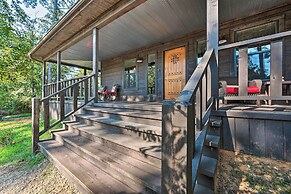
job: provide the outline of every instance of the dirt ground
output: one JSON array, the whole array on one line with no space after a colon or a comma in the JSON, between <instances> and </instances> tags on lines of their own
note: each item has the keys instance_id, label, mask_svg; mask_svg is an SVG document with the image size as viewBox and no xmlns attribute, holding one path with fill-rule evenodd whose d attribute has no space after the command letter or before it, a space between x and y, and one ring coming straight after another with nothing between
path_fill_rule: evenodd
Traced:
<instances>
[{"instance_id":1,"label":"dirt ground","mask_svg":"<svg viewBox=\"0 0 291 194\"><path fill-rule=\"evenodd\" d=\"M18 164L5 165L0 167L0 194L33 194L37 193L42 194L49 194L78 193L74 186L69 185L67 179L61 175L59 171L50 163L46 160L40 164L35 166L31 169L24 168L20 161Z\"/></svg>"},{"instance_id":2,"label":"dirt ground","mask_svg":"<svg viewBox=\"0 0 291 194\"><path fill-rule=\"evenodd\" d=\"M217 193L223 193L227 194L234 193L278 193L291 194L291 163L274 160L266 158L262 158L248 155L242 154L226 151L221 151L220 154L217 181Z\"/></svg>"},{"instance_id":3,"label":"dirt ground","mask_svg":"<svg viewBox=\"0 0 291 194\"><path fill-rule=\"evenodd\" d=\"M217 182L217 193L221 194L242 193L278 193L291 194L291 163L284 162L270 159L262 158L241 154L225 151L221 151L220 154ZM7 165L0 167L0 194L31 194L38 193L42 194L49 193L49 194L78 193L74 186L70 185L65 177L63 177L57 169L50 163L46 159L45 161L31 169L24 168L21 162L11 165Z\"/></svg>"}]
</instances>

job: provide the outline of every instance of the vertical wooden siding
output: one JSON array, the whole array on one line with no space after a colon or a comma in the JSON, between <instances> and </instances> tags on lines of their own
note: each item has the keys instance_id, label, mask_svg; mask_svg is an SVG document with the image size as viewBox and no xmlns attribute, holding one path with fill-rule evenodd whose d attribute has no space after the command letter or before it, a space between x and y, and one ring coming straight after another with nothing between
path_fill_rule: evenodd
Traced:
<instances>
[{"instance_id":1,"label":"vertical wooden siding","mask_svg":"<svg viewBox=\"0 0 291 194\"><path fill-rule=\"evenodd\" d=\"M259 118L256 118L255 114L251 113L249 114L245 112L244 115L235 115L235 113L230 115L225 113L219 112L221 113L216 114L221 116L223 122L222 141L222 148L227 150L243 152L244 153L260 156L278 159L280 160L291 161L291 118L288 120L281 120L277 118L277 120L272 120L272 118L268 117L268 112L261 114ZM264 117L267 119L262 119Z\"/></svg>"}]
</instances>

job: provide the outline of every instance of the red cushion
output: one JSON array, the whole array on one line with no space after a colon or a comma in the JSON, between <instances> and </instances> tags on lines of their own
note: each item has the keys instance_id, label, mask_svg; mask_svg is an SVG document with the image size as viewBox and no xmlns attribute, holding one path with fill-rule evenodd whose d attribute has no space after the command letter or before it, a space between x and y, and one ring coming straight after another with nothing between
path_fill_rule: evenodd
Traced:
<instances>
[{"instance_id":1,"label":"red cushion","mask_svg":"<svg viewBox=\"0 0 291 194\"><path fill-rule=\"evenodd\" d=\"M259 94L260 93L260 89L258 87L254 86L249 86L248 89L248 93L251 94Z\"/></svg>"},{"instance_id":2,"label":"red cushion","mask_svg":"<svg viewBox=\"0 0 291 194\"><path fill-rule=\"evenodd\" d=\"M248 94L258 94L260 93L260 89L258 87L254 86L249 86L248 89ZM235 87L227 86L226 91L227 94L238 94L238 87Z\"/></svg>"},{"instance_id":3,"label":"red cushion","mask_svg":"<svg viewBox=\"0 0 291 194\"><path fill-rule=\"evenodd\" d=\"M226 91L227 94L238 94L238 87L233 87L227 86Z\"/></svg>"}]
</instances>

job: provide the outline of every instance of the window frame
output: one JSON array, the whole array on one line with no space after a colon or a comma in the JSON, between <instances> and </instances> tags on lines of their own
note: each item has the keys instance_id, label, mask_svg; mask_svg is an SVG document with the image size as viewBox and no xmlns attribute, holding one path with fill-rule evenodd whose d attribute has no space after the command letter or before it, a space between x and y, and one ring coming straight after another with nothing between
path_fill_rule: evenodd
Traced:
<instances>
[{"instance_id":1,"label":"window frame","mask_svg":"<svg viewBox=\"0 0 291 194\"><path fill-rule=\"evenodd\" d=\"M138 88L138 63L136 62L137 58L135 57L131 57L133 58L127 58L123 60L122 78L122 86L123 90L137 90ZM125 87L125 77L126 75L130 75L131 74L135 74L135 86L131 87ZM126 67L126 61L130 61L128 60L134 60L135 62L135 73L126 73L125 69Z\"/></svg>"},{"instance_id":2,"label":"window frame","mask_svg":"<svg viewBox=\"0 0 291 194\"><path fill-rule=\"evenodd\" d=\"M147 95L155 95L157 94L157 67L158 69L157 64L157 52L149 52L148 54L147 52L146 59L146 91ZM149 93L148 90L148 80L149 60L148 62L149 58L149 55L155 55L155 82L154 93L152 94Z\"/></svg>"}]
</instances>

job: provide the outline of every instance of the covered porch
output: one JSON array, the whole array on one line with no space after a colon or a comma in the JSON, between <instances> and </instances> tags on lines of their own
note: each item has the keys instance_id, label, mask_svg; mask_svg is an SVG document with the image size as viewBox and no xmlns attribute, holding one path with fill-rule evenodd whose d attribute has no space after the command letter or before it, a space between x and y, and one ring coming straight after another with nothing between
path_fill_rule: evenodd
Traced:
<instances>
[{"instance_id":1,"label":"covered porch","mask_svg":"<svg viewBox=\"0 0 291 194\"><path fill-rule=\"evenodd\" d=\"M220 0L164 0L115 0L97 1L82 0L77 3L41 41L30 53L31 58L43 62L43 99L33 99L33 150L37 151L39 145L43 152L53 157L54 161L63 161L60 150L71 153L70 158L80 157L89 175L89 167L93 162L98 173L102 165L106 166L108 179L122 182L126 192L133 191L138 192L146 190L156 193L211 193L215 191L215 175L217 167L219 148L235 138L233 150L246 142L254 147L270 140L252 141L248 127L245 132L244 118L239 118L235 130L240 133L225 132L228 116L224 114L219 99L228 100L254 101L261 100L269 101L274 100L286 101L291 100L291 96L283 96L282 84L291 79L290 74L289 54L291 30L291 3L286 0L246 0L242 3L238 1ZM279 134L281 139L288 137L283 146L278 145L279 155L272 149L265 152L267 157L277 157L283 160L290 160L290 149L289 132L284 132L290 124L290 119L273 122L285 133ZM130 158L143 163L142 171L154 169L155 179L146 179L152 176L123 168L121 175L119 166L111 165L114 156L119 156L121 160ZM117 84L121 87L119 101L148 101L131 103L125 102L100 103L98 90L101 85L110 88ZM61 80L61 65L67 65L92 69L92 74L70 80ZM71 116L75 119L64 123L64 131L55 132L52 140L39 142L39 137ZM57 62L57 82L47 86L47 62ZM269 85L266 91L257 85L259 92L250 96L248 91L249 83L253 78L260 79L263 85ZM226 81L226 88L231 85L237 89L237 94L230 96L225 92L219 97L219 81ZM58 103L58 119L52 124L50 114L52 101ZM44 129L39 132L39 116L40 104L43 108ZM110 150L106 154L106 161L99 157L95 150ZM71 111L65 108L65 103L72 101ZM93 184L84 180L92 190L97 192ZM64 161L63 168L75 169ZM273 134L274 129L266 128L266 134ZM259 60L250 62L253 55L258 55ZM263 113L264 120L273 120L265 117L269 114ZM269 137L276 142L277 137ZM112 149L116 155L110 155ZM108 187L115 191L116 187ZM82 178L79 171L75 172Z\"/></svg>"},{"instance_id":2,"label":"covered porch","mask_svg":"<svg viewBox=\"0 0 291 194\"><path fill-rule=\"evenodd\" d=\"M83 17L71 17L72 21L65 16L55 28L54 38L50 38L50 32L41 42L42 47L36 48L30 53L31 57L40 61L49 62L56 62L60 73L61 65L69 65L91 70L98 63L98 68L99 86L106 86L110 89L116 84L121 85L122 93L125 98L141 100L150 98L144 96L154 95L153 100L176 99L197 66L206 49L206 40L205 22L206 4L201 1L190 1L184 0L179 2L171 1L134 1L127 3L121 1L117 4L120 10L114 10L102 17L102 20L93 22L96 14L88 12L94 7L98 7L98 2L90 3L83 0L84 8ZM219 16L220 30L218 35L219 43L219 80L226 81L228 85L237 87L235 95L222 94L226 100L265 100L278 99L283 101L290 100L289 95L290 66L288 62L288 41L290 36L289 25L289 13L287 7L291 5L286 1L279 2L269 1L246 1L243 7L239 3L222 1L220 3ZM185 54L180 78L167 77L167 68L165 55L168 50L185 47ZM247 54L251 49L262 45L269 49L263 54L267 59L260 59L254 67L249 67L250 54ZM256 96L248 96L247 88L251 79L262 79L262 84ZM44 87L44 96L51 94L47 91L56 91L58 83L48 83L47 69L44 64L44 85L50 84ZM165 80L178 80L182 78L179 86L173 86ZM91 26L82 26L86 18L92 18ZM267 15L268 11L272 11L269 19L262 19ZM70 14L80 14L76 10L72 10ZM251 23L244 28L244 20ZM92 33L94 23L96 27L96 33ZM286 86L283 92L279 85ZM77 28L82 29L82 33L77 32ZM58 82L62 81L58 72ZM68 85L60 83L62 88ZM174 96L166 94L175 92ZM251 73L249 68L254 68ZM159 10L164 10L162 14ZM75 28L70 27L75 24ZM255 33L256 29L260 33ZM100 15L102 11L100 7Z\"/></svg>"}]
</instances>

